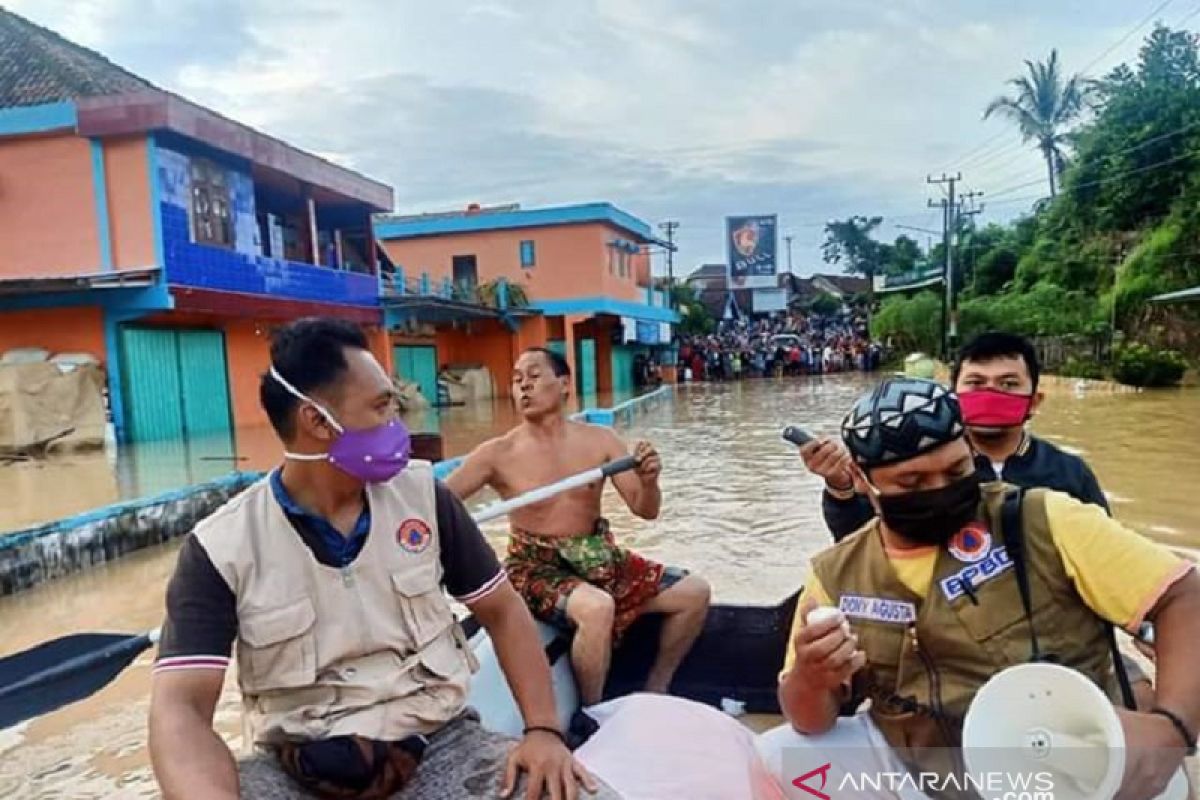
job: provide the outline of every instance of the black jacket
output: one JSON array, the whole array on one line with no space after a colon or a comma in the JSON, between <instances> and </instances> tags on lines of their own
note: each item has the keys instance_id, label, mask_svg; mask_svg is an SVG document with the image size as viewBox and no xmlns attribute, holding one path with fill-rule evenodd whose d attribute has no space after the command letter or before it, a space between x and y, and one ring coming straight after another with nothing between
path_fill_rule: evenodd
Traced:
<instances>
[{"instance_id":1,"label":"black jacket","mask_svg":"<svg viewBox=\"0 0 1200 800\"><path fill-rule=\"evenodd\" d=\"M1046 488L1065 493L1083 502L1099 505L1111 514L1107 501L1093 472L1081 458L1065 452L1049 442L1033 436L1028 436L1016 453L1008 458L1003 469L1003 481L1024 488ZM822 508L825 521L837 542L864 525L876 515L868 499L860 495L847 500L839 500L826 492L822 492ZM982 482L995 481L997 476L989 459L983 455L976 455L976 469Z\"/></svg>"}]
</instances>

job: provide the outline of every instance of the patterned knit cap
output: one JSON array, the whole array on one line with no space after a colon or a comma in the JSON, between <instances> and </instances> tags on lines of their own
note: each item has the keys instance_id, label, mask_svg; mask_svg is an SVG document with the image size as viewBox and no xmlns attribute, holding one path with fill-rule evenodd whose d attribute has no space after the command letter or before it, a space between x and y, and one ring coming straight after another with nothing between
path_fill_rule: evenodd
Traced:
<instances>
[{"instance_id":1,"label":"patterned knit cap","mask_svg":"<svg viewBox=\"0 0 1200 800\"><path fill-rule=\"evenodd\" d=\"M961 437L965 433L957 396L935 381L904 377L887 379L858 399L843 421L841 431L843 440L856 463L862 468L874 468L908 460Z\"/></svg>"}]
</instances>

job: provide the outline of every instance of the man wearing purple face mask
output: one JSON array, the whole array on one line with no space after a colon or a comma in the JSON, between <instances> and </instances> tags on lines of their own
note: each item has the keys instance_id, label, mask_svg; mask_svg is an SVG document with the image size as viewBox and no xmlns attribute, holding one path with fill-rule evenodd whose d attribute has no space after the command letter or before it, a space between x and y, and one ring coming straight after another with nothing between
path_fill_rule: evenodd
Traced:
<instances>
[{"instance_id":1,"label":"man wearing purple face mask","mask_svg":"<svg viewBox=\"0 0 1200 800\"><path fill-rule=\"evenodd\" d=\"M398 418L393 386L356 325L337 320L311 319L291 323L276 334L260 389L261 403L284 446L284 464L200 523L184 543L167 594L167 616L156 662L150 718L150 748L155 774L165 798L395 797L404 800L522 796L577 798L578 784L611 799L571 756L559 731L549 669L531 616L462 503L434 478L429 462L409 461L409 432ZM444 593L465 604L489 634L527 727L520 741L486 731L466 704L471 675L478 665ZM234 644L246 725L246 744L257 752L237 762L211 725Z\"/></svg>"}]
</instances>

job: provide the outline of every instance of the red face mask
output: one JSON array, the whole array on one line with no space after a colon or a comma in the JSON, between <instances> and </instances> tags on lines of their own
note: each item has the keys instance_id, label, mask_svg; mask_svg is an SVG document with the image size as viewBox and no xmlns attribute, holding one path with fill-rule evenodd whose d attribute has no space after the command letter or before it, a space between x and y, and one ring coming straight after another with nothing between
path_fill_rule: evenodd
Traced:
<instances>
[{"instance_id":1,"label":"red face mask","mask_svg":"<svg viewBox=\"0 0 1200 800\"><path fill-rule=\"evenodd\" d=\"M958 397L965 425L977 427L1014 427L1022 425L1027 420L1033 397L1032 395L1015 394L986 388L959 393Z\"/></svg>"}]
</instances>

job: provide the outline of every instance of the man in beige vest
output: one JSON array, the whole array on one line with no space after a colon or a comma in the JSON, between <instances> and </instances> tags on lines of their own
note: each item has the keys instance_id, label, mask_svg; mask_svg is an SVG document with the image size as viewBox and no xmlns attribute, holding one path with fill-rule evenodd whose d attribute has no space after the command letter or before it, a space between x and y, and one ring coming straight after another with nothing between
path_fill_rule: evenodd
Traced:
<instances>
[{"instance_id":1,"label":"man in beige vest","mask_svg":"<svg viewBox=\"0 0 1200 800\"><path fill-rule=\"evenodd\" d=\"M156 664L150 718L150 750L156 777L166 798L396 797L405 800L458 800L507 796L516 788L525 797L575 798L579 781L594 792L596 782L572 759L559 729L549 670L532 617L462 504L434 478L428 462L409 462L409 434L397 418L392 383L370 352L361 330L346 322L318 319L295 322L277 333L259 399L285 447L285 463L198 525L183 545L167 594L167 618ZM489 634L527 727L520 742L486 731L465 705L471 673L478 667L443 590L467 606ZM257 755L237 762L212 725L234 641L248 743Z\"/></svg>"},{"instance_id":2,"label":"man in beige vest","mask_svg":"<svg viewBox=\"0 0 1200 800\"><path fill-rule=\"evenodd\" d=\"M1153 797L1163 789L1195 742L1200 710L1200 578L1192 564L1113 521L1098 507L1046 489L1030 489L1007 518L1003 506L1011 488L999 483L980 486L956 396L932 381L892 378L860 398L843 422L842 437L854 460L851 468L857 490L870 499L878 518L815 557L793 628L793 640L780 677L779 700L789 724L763 735L759 748L785 787L799 786L795 797L824 780L839 786L839 774L922 772L940 776L920 789L931 796L956 796L945 776L959 771L962 722L976 691L997 671L1028 660L1054 658L1090 677L1115 700L1118 695L1108 624L1134 632L1145 619L1157 627L1158 681L1152 709L1142 713L1118 709L1128 748L1122 797ZM838 608L841 617L810 621L809 615L818 605ZM839 719L839 709L870 699L869 711ZM920 797L885 784L873 797ZM1029 603L1024 601L1019 574L1026 574Z\"/></svg>"}]
</instances>

